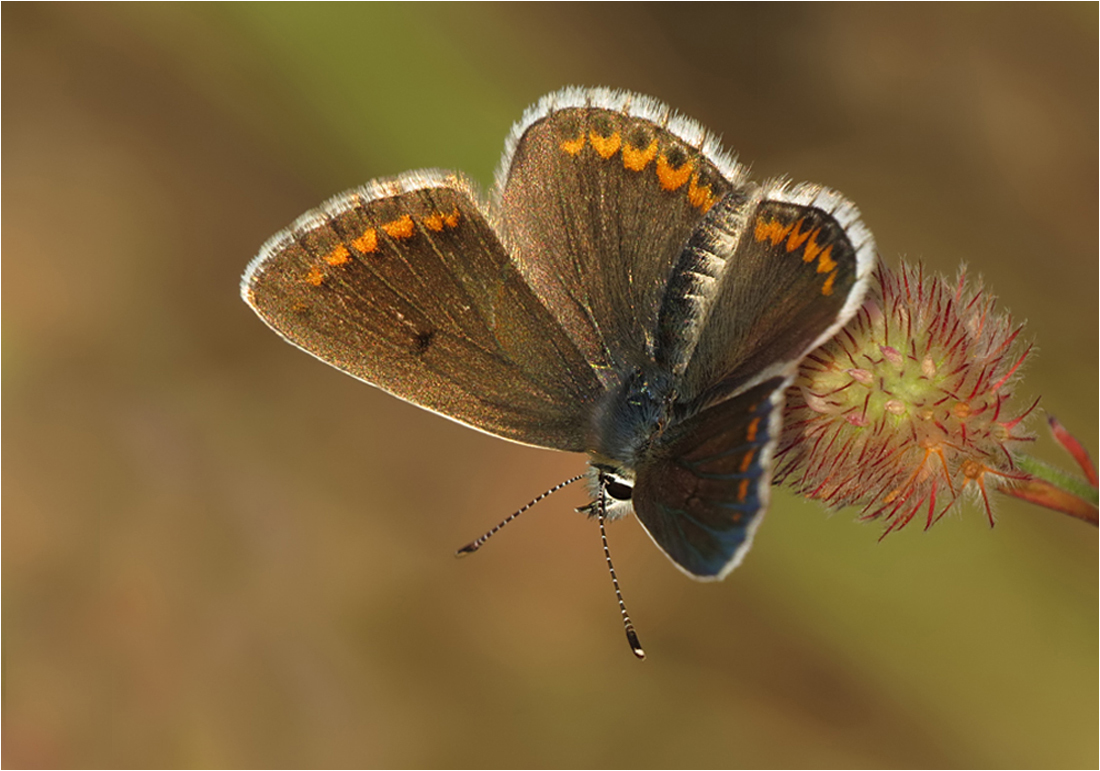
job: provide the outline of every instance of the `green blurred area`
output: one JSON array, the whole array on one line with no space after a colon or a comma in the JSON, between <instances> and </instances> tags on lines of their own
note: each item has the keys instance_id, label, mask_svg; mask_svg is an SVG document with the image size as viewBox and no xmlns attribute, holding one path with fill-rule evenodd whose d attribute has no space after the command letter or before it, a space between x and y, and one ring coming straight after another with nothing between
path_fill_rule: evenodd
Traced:
<instances>
[{"instance_id":1,"label":"green blurred area","mask_svg":"<svg viewBox=\"0 0 1100 771\"><path fill-rule=\"evenodd\" d=\"M782 174L833 186L859 204L887 262L904 256L951 275L964 260L1026 325L1039 350L1018 390L1023 403L1035 396L1095 453L1097 442L1098 7L1090 5L3 5L3 402L8 453L3 475L4 766L887 767L1096 767L1098 690L1097 531L1071 519L1002 499L994 531L972 504L925 533L915 526L876 544L880 530L779 492L744 565L720 585L693 584L672 568L633 521L609 531L624 593L650 658L638 664L625 645L595 526L571 511L583 494L572 490L541 504L476 556L456 563L450 553L541 491L580 470L584 460L497 441L401 403L291 349L263 326L237 297L239 274L263 241L312 205L371 178L429 165L463 169L487 186L509 127L538 96L568 84L617 86L654 95L720 133L759 179ZM1068 467L1036 418L1036 455Z\"/></svg>"}]
</instances>

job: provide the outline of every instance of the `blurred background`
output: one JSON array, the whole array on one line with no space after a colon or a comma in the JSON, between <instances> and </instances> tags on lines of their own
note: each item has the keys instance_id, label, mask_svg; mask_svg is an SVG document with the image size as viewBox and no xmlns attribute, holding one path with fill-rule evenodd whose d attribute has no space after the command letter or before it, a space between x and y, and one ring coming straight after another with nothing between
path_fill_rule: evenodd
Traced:
<instances>
[{"instance_id":1,"label":"blurred background","mask_svg":"<svg viewBox=\"0 0 1100 771\"><path fill-rule=\"evenodd\" d=\"M1097 531L1075 520L1002 498L995 529L969 504L926 533L917 525L877 543L881 529L779 492L743 566L721 585L699 585L679 575L632 520L608 533L625 595L650 659L637 663L625 644L595 525L572 511L584 492L570 489L539 505L475 556L456 562L451 553L540 492L583 468L583 458L509 445L396 401L286 346L238 299L238 276L267 237L327 197L375 177L428 166L462 169L488 186L510 124L539 96L568 84L616 86L654 95L720 133L759 179L781 174L835 186L859 205L888 263L906 257L953 276L962 261L981 274L1038 345L1017 398L1035 397L1097 452L1098 11L1096 5L37 5L3 6L3 404L8 455L3 468L3 764L7 766L1096 767L1098 690ZM1036 415L1036 454L1070 469Z\"/></svg>"}]
</instances>

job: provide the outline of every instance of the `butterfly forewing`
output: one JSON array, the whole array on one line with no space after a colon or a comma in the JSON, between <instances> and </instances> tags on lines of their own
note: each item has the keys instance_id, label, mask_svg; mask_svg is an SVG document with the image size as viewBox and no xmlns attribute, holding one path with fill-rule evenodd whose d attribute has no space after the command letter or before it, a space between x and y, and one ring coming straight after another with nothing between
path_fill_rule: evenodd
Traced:
<instances>
[{"instance_id":1,"label":"butterfly forewing","mask_svg":"<svg viewBox=\"0 0 1100 771\"><path fill-rule=\"evenodd\" d=\"M565 91L546 98L517 126L498 181L502 233L526 280L607 383L652 354L658 309L670 274L689 236L707 213L738 181L740 168L717 149L717 142L697 125L672 115L668 108L644 97L605 91Z\"/></svg>"},{"instance_id":2,"label":"butterfly forewing","mask_svg":"<svg viewBox=\"0 0 1100 771\"><path fill-rule=\"evenodd\" d=\"M585 450L585 405L594 401L601 388L591 368L525 283L480 208L468 184L460 177L428 172L380 181L338 198L269 241L243 278L242 295L267 323L288 340L331 365L406 400L495 435L529 444L575 451Z\"/></svg>"}]
</instances>

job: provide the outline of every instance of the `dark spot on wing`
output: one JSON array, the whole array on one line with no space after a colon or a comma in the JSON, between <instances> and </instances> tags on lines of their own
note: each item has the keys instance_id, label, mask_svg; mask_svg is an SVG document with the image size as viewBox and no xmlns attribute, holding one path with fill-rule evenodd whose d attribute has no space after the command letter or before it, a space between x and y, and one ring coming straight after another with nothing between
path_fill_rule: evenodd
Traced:
<instances>
[{"instance_id":1,"label":"dark spot on wing","mask_svg":"<svg viewBox=\"0 0 1100 771\"><path fill-rule=\"evenodd\" d=\"M422 355L429 348L435 335L435 331L431 330L424 332L418 333L413 340L412 350L415 355Z\"/></svg>"}]
</instances>

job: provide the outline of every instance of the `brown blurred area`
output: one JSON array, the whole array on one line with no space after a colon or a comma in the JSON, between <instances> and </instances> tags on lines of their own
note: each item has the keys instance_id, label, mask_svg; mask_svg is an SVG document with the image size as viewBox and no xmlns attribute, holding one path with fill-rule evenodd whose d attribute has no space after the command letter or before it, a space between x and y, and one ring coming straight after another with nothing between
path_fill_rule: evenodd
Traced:
<instances>
[{"instance_id":1,"label":"brown blurred area","mask_svg":"<svg viewBox=\"0 0 1100 771\"><path fill-rule=\"evenodd\" d=\"M993 531L973 504L925 533L915 526L876 544L880 530L779 492L743 566L721 585L695 585L672 568L633 521L615 524L608 533L628 604L650 658L638 664L625 645L595 526L571 511L583 494L572 490L541 504L476 555L457 562L451 552L537 494L582 468L583 459L506 444L416 409L342 375L280 342L237 297L238 276L266 238L322 199L368 179L428 165L462 169L488 185L509 125L540 95L569 84L617 86L654 95L720 133L760 179L781 174L835 186L860 206L887 262L905 257L951 275L964 260L1026 325L1039 350L1018 390L1057 416L1095 453L1097 446L1098 13L1095 4L1054 5L3 5L3 439L3 764L7 766L882 767L1097 766L1097 531L1071 519L1003 499ZM1036 454L1068 468L1036 417Z\"/></svg>"}]
</instances>

